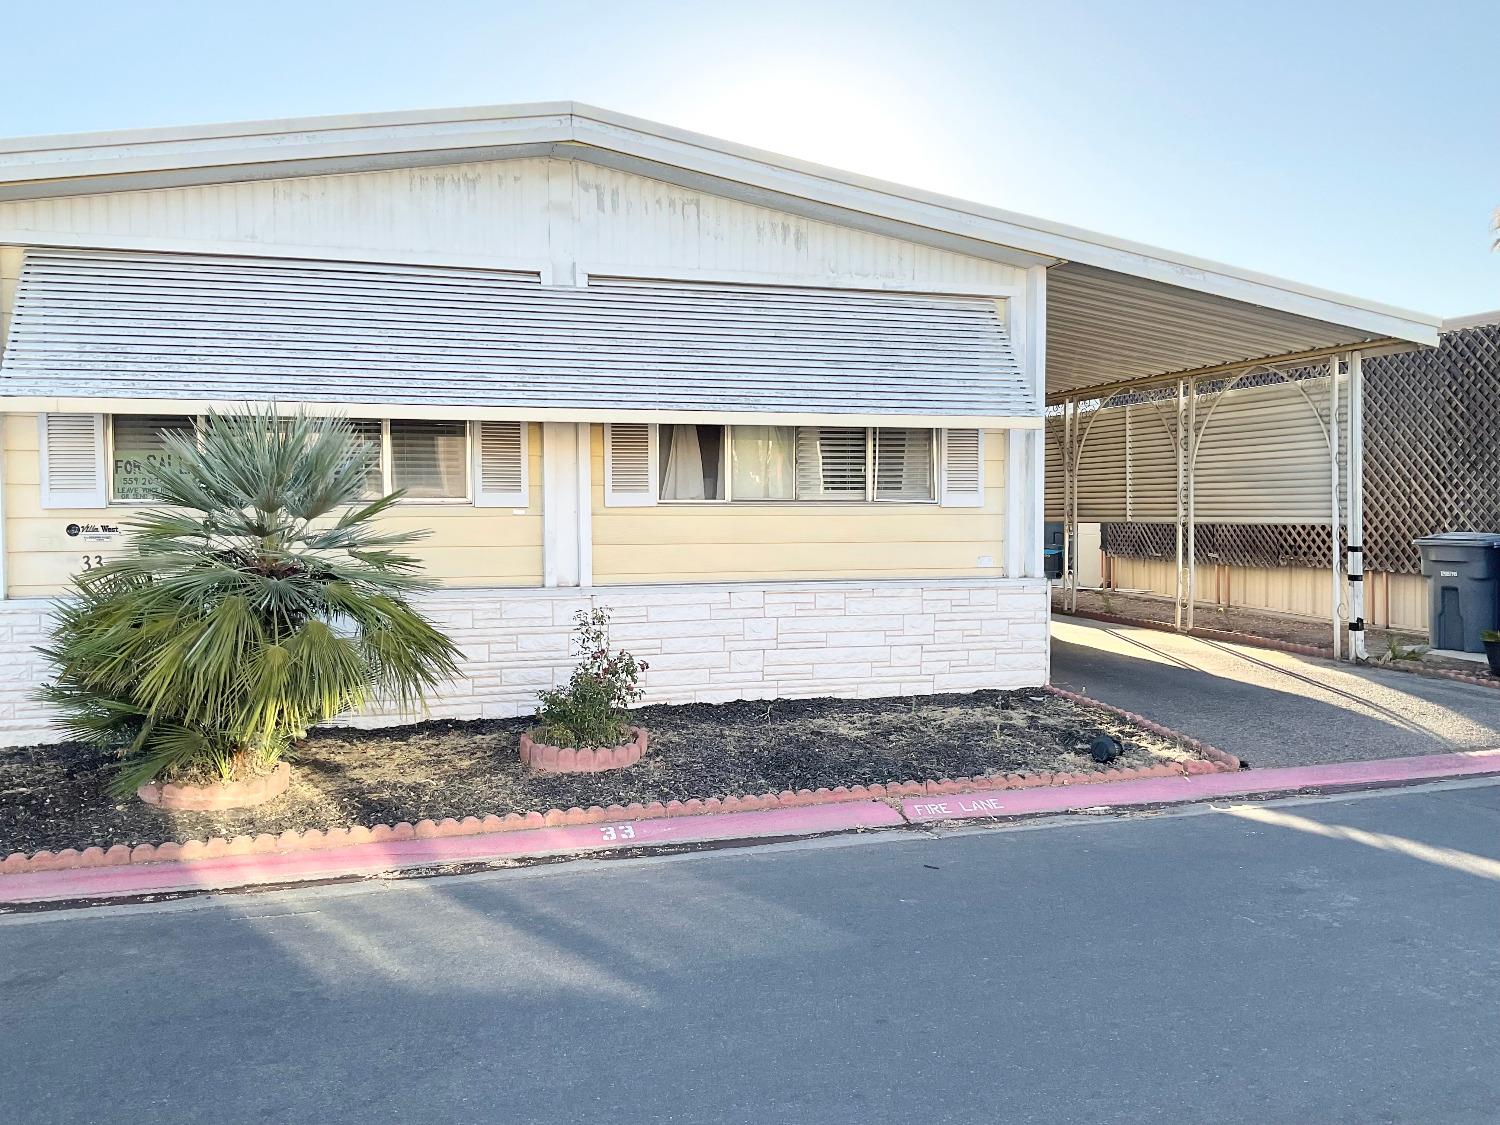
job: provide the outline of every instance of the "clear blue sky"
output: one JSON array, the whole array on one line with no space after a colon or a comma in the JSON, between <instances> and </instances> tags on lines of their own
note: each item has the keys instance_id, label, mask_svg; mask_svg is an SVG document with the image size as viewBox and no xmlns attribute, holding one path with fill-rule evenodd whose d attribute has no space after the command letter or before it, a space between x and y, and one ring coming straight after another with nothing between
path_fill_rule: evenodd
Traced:
<instances>
[{"instance_id":1,"label":"clear blue sky","mask_svg":"<svg viewBox=\"0 0 1500 1125\"><path fill-rule=\"evenodd\" d=\"M1500 72L1494 56L1494 3L1083 3L966 3L938 0L799 3L464 2L460 0L219 0L184 3L72 0L0 6L0 41L5 41L0 136L331 113L572 98L803 157L1442 315L1500 308L1500 255L1491 251L1491 218L1500 200Z\"/></svg>"}]
</instances>

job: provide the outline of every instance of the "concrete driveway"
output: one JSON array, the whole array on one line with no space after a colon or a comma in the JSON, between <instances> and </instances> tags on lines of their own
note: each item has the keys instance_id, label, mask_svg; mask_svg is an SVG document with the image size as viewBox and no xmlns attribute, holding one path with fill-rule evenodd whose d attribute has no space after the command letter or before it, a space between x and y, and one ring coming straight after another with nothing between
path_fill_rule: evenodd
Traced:
<instances>
[{"instance_id":1,"label":"concrete driveway","mask_svg":"<svg viewBox=\"0 0 1500 1125\"><path fill-rule=\"evenodd\" d=\"M1256 767L1419 755L1457 749L1500 747L1500 690L1382 669L1349 665L1152 630L1057 616L1052 621L1052 683L1130 710L1236 754Z\"/></svg>"}]
</instances>

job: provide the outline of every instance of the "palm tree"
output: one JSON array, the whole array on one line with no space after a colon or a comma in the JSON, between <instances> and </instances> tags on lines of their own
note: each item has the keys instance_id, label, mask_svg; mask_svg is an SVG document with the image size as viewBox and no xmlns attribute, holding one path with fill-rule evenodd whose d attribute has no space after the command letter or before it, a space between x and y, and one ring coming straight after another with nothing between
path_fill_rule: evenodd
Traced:
<instances>
[{"instance_id":1,"label":"palm tree","mask_svg":"<svg viewBox=\"0 0 1500 1125\"><path fill-rule=\"evenodd\" d=\"M57 673L42 695L59 709L70 736L116 750L124 761L115 783L122 794L159 775L229 778L268 770L308 727L382 697L408 708L419 705L424 692L456 673L457 648L410 604L409 595L427 586L415 557L400 552L425 533L379 532L374 523L401 495L365 499L375 451L346 421L303 416L278 420L272 408L211 414L195 436L164 433L167 456L147 471L152 493L168 507L148 511L131 522L130 554L73 578L73 596L60 607L45 653Z\"/></svg>"}]
</instances>

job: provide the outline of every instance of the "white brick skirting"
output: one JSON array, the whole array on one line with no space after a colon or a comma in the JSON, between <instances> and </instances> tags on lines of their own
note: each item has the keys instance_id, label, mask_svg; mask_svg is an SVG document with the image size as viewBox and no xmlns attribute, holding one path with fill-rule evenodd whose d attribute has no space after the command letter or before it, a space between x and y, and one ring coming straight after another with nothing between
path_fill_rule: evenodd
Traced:
<instances>
[{"instance_id":1,"label":"white brick skirting","mask_svg":"<svg viewBox=\"0 0 1500 1125\"><path fill-rule=\"evenodd\" d=\"M566 682L574 663L569 640L576 612L601 605L611 611L613 641L648 661L647 702L717 702L736 699L821 696L872 697L1042 685L1048 679L1048 588L1043 580L956 579L925 581L826 582L607 587L579 589L473 589L444 591L423 597L424 609L463 649L465 677L432 694L426 718L506 717L534 711L537 690ZM0 690L0 745L17 745L57 739L44 706L32 697L47 670L33 646L43 638L49 600L0 601L0 654L8 673ZM348 720L367 727L422 718L384 710Z\"/></svg>"}]
</instances>

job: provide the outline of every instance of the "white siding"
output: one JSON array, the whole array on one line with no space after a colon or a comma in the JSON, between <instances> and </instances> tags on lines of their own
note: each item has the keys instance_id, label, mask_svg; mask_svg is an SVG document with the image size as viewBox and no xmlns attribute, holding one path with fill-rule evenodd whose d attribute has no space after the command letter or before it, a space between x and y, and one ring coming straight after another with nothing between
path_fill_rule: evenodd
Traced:
<instances>
[{"instance_id":1,"label":"white siding","mask_svg":"<svg viewBox=\"0 0 1500 1125\"><path fill-rule=\"evenodd\" d=\"M580 263L590 271L649 275L652 271L746 275L868 287L891 285L919 288L997 291L1020 283L1021 271L1006 265L760 207L604 167L579 163L576 167Z\"/></svg>"},{"instance_id":2,"label":"white siding","mask_svg":"<svg viewBox=\"0 0 1500 1125\"><path fill-rule=\"evenodd\" d=\"M715 276L746 280L1000 294L1020 283L1020 271L1009 266L793 215L594 165L550 158L508 160L0 203L0 241L170 250L292 250L293 255L319 250L358 256L531 268L556 259L559 246L571 247L584 271L640 276ZM567 206L549 208L549 178L553 195L572 202L573 232L558 232L556 224L570 221Z\"/></svg>"}]
</instances>

